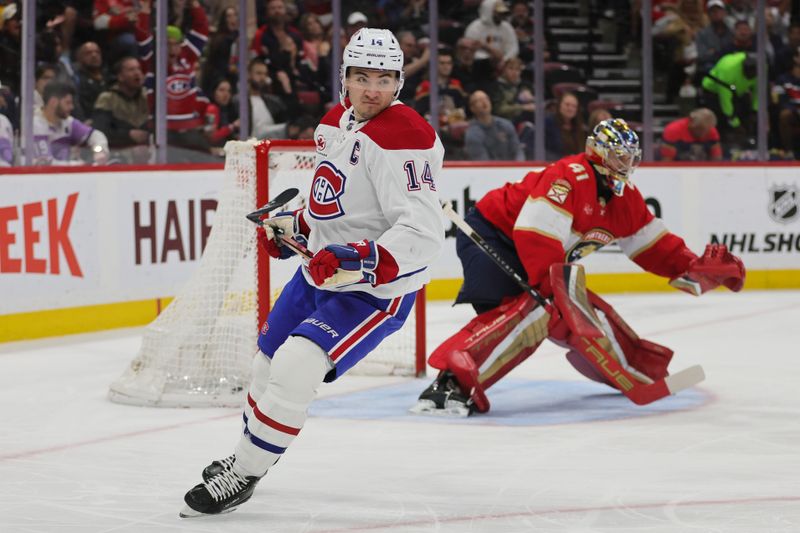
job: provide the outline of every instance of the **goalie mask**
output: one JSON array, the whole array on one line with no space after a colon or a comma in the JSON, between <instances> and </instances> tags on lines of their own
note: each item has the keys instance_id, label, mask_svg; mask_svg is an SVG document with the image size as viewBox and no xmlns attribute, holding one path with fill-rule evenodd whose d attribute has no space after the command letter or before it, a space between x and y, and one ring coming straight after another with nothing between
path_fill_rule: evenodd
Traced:
<instances>
[{"instance_id":1,"label":"goalie mask","mask_svg":"<svg viewBox=\"0 0 800 533\"><path fill-rule=\"evenodd\" d=\"M586 153L589 160L594 163L597 171L606 177L606 183L616 196L622 196L626 185L630 185L630 177L641 161L641 151L637 134L622 119L612 118L600 122L588 137L586 143Z\"/></svg>"},{"instance_id":2,"label":"goalie mask","mask_svg":"<svg viewBox=\"0 0 800 533\"><path fill-rule=\"evenodd\" d=\"M353 35L344 50L342 64L340 68L340 102L345 106L345 99L348 95L345 83L348 68L354 67L397 72L397 82L393 99L397 99L404 83L403 67L404 63L404 56L397 40L391 31L386 29L362 28Z\"/></svg>"}]
</instances>

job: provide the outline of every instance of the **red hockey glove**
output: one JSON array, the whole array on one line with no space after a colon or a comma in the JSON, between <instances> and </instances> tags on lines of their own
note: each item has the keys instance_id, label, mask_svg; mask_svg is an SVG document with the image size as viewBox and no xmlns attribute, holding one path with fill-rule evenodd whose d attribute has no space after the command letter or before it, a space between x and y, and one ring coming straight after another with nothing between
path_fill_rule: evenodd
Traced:
<instances>
[{"instance_id":1,"label":"red hockey glove","mask_svg":"<svg viewBox=\"0 0 800 533\"><path fill-rule=\"evenodd\" d=\"M724 244L708 244L706 248L704 254L691 262L687 271L680 276L671 280L670 284L679 289L694 295L699 295L723 285L732 291L737 292L741 290L745 282L746 271L741 259L730 253Z\"/></svg>"},{"instance_id":2,"label":"red hockey glove","mask_svg":"<svg viewBox=\"0 0 800 533\"><path fill-rule=\"evenodd\" d=\"M356 243L350 243L346 245L329 245L315 254L308 266L312 278L317 286L337 284L328 280L338 272L336 271L361 272L362 278L374 286L390 281L395 278L398 272L398 268L394 259L383 247L379 246L373 241L362 240ZM354 277L348 274L345 279L351 279Z\"/></svg>"},{"instance_id":3,"label":"red hockey glove","mask_svg":"<svg viewBox=\"0 0 800 533\"><path fill-rule=\"evenodd\" d=\"M264 225L259 228L257 234L258 241L267 254L276 259L287 259L295 255L295 252L288 247L281 245L276 242L275 236L286 235L293 238L303 245L307 244L306 236L309 232L308 228L303 221L302 209L294 212L279 212L274 216L263 220Z\"/></svg>"}]
</instances>

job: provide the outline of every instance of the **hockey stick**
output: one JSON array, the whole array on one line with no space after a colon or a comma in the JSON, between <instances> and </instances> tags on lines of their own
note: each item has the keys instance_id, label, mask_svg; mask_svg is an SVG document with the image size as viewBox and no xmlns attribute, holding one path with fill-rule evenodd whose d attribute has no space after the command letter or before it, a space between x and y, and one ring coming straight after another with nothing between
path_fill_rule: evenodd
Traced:
<instances>
[{"instance_id":1,"label":"hockey stick","mask_svg":"<svg viewBox=\"0 0 800 533\"><path fill-rule=\"evenodd\" d=\"M264 226L263 216L283 206L296 197L299 192L298 188L289 188L280 193L273 199L257 210L246 215L247 219L260 226ZM276 236L279 245L285 245L296 253L309 260L314 256L304 245L292 238L284 235L280 230L275 230Z\"/></svg>"},{"instance_id":2,"label":"hockey stick","mask_svg":"<svg viewBox=\"0 0 800 533\"><path fill-rule=\"evenodd\" d=\"M696 365L657 381L648 384L642 383L635 378L595 340L595 328L590 321L579 320L571 325L575 328L574 333L584 345L575 347L593 367L610 381L627 397L637 405L644 405L693 386L706 379L701 366ZM545 307L548 302L519 275L459 214L454 211L450 202L445 202L442 207L446 216L493 260L505 273L511 277L539 303ZM581 331L584 323L587 331Z\"/></svg>"},{"instance_id":3,"label":"hockey stick","mask_svg":"<svg viewBox=\"0 0 800 533\"><path fill-rule=\"evenodd\" d=\"M461 231L490 257L504 273L513 279L520 287L531 295L538 303L544 307L548 305L548 301L543 297L524 280L505 259L496 252L452 207L452 203L448 201L443 203L442 208L444 213Z\"/></svg>"},{"instance_id":4,"label":"hockey stick","mask_svg":"<svg viewBox=\"0 0 800 533\"><path fill-rule=\"evenodd\" d=\"M298 188L289 188L280 193L273 199L260 208L246 215L249 220L259 225L263 225L261 222L261 217L283 206L296 197L299 192Z\"/></svg>"}]
</instances>

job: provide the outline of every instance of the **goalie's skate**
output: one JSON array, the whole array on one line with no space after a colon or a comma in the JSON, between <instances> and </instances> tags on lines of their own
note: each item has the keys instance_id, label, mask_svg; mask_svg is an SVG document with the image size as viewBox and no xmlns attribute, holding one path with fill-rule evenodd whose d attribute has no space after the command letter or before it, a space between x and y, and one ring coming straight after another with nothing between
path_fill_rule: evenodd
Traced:
<instances>
[{"instance_id":1,"label":"goalie's skate","mask_svg":"<svg viewBox=\"0 0 800 533\"><path fill-rule=\"evenodd\" d=\"M421 393L416 405L412 406L409 411L413 414L456 417L468 417L474 410L474 406L471 400L461 390L452 373L448 371L443 371L432 384Z\"/></svg>"},{"instance_id":2,"label":"goalie's skate","mask_svg":"<svg viewBox=\"0 0 800 533\"><path fill-rule=\"evenodd\" d=\"M207 482L214 476L231 469L235 460L235 455L231 455L221 460L215 460L203 469L202 474L202 479Z\"/></svg>"},{"instance_id":3,"label":"goalie's skate","mask_svg":"<svg viewBox=\"0 0 800 533\"><path fill-rule=\"evenodd\" d=\"M260 478L253 476L243 476L232 470L224 470L205 482L197 485L185 494L184 500L186 505L180 512L180 517L184 518L227 513L233 511L240 505L249 500Z\"/></svg>"}]
</instances>

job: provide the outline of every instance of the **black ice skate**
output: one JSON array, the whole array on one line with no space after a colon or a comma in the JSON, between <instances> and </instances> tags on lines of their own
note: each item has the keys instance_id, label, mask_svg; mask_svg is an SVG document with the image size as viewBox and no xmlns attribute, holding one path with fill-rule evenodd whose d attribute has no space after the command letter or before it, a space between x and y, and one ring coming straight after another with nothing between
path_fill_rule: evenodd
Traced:
<instances>
[{"instance_id":1,"label":"black ice skate","mask_svg":"<svg viewBox=\"0 0 800 533\"><path fill-rule=\"evenodd\" d=\"M224 471L232 470L231 469L235 460L235 455L231 455L221 460L215 460L203 469L202 474L202 479L207 482L214 476Z\"/></svg>"},{"instance_id":2,"label":"black ice skate","mask_svg":"<svg viewBox=\"0 0 800 533\"><path fill-rule=\"evenodd\" d=\"M472 400L464 394L451 372L445 370L435 379L433 383L420 394L417 404L410 409L410 413L417 414L458 417L467 417L475 410Z\"/></svg>"},{"instance_id":3,"label":"black ice skate","mask_svg":"<svg viewBox=\"0 0 800 533\"><path fill-rule=\"evenodd\" d=\"M212 476L209 480L196 486L186 493L184 500L187 506L179 513L182 518L219 514L231 512L251 497L259 478L254 476L242 476L230 468Z\"/></svg>"}]
</instances>

